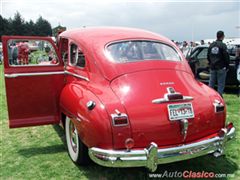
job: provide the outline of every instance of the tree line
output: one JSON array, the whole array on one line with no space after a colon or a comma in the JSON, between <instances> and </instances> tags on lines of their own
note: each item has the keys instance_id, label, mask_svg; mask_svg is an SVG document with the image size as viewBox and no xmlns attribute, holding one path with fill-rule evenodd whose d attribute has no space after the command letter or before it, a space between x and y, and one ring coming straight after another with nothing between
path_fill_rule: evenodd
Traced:
<instances>
[{"instance_id":1,"label":"tree line","mask_svg":"<svg viewBox=\"0 0 240 180\"><path fill-rule=\"evenodd\" d=\"M13 18L14 19L10 18L9 19L3 18L0 14L0 42L1 40L2 35L12 35L31 36L52 36L52 28L50 23L45 19L40 16L34 23L32 20L26 21L24 20L19 12L16 12Z\"/></svg>"}]
</instances>

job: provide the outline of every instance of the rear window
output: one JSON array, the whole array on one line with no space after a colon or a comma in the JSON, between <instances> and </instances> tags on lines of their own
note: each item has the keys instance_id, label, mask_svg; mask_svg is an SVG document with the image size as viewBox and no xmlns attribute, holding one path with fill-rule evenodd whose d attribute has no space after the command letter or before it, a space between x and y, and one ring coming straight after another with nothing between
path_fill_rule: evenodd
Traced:
<instances>
[{"instance_id":1,"label":"rear window","mask_svg":"<svg viewBox=\"0 0 240 180\"><path fill-rule=\"evenodd\" d=\"M181 59L179 55L175 49L168 45L159 42L149 41L141 41L138 40L134 41L126 41L118 42L111 44L107 46L107 52L108 56L112 61L121 63L128 62L136 61L151 60L162 60L177 61L181 61Z\"/></svg>"}]
</instances>

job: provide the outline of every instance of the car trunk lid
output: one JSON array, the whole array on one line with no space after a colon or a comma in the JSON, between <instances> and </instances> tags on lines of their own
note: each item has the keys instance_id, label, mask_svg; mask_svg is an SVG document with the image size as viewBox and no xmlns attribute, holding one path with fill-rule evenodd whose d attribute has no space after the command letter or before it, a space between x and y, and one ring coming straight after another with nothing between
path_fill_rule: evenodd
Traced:
<instances>
[{"instance_id":1,"label":"car trunk lid","mask_svg":"<svg viewBox=\"0 0 240 180\"><path fill-rule=\"evenodd\" d=\"M206 92L202 91L199 84L193 79L192 75L184 71L179 70L161 69L156 69L154 70L149 70L130 73L119 77L112 81L111 86L114 92L119 98L126 109L131 126L132 136L135 142L135 147L146 147L150 142L154 142L158 144L158 146L169 146L192 141L210 134L220 128L215 123L211 124L211 119L214 119L213 114L213 109L211 105L210 98L206 96ZM180 120L169 120L170 114L169 116L168 108L172 105L183 106L188 105L192 105L194 113L194 118L189 117L187 121L188 125L186 136L183 131L185 124ZM163 102L156 102L158 99L162 100L166 99L167 94L175 93L169 91L173 90L178 96L179 100L173 98L172 100ZM210 114L210 119L205 116ZM181 99L181 95L186 99Z\"/></svg>"}]
</instances>

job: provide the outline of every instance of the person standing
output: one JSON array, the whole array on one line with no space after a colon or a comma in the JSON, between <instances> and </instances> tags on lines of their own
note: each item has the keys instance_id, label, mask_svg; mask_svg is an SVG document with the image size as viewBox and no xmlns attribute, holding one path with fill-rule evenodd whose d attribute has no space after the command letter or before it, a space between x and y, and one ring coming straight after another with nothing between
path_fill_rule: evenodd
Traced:
<instances>
[{"instance_id":1,"label":"person standing","mask_svg":"<svg viewBox=\"0 0 240 180\"><path fill-rule=\"evenodd\" d=\"M227 51L227 47L225 43L222 42L225 36L223 31L218 31L217 34L217 40L210 44L208 51L207 58L209 63L210 69L210 75L209 86L213 88L214 88L216 81L218 86L217 90L218 92L222 97L225 86L225 83L227 72L229 68L229 62L230 60L229 55Z\"/></svg>"},{"instance_id":2,"label":"person standing","mask_svg":"<svg viewBox=\"0 0 240 180\"><path fill-rule=\"evenodd\" d=\"M15 43L14 43L12 47L11 53L12 55L12 61L14 65L17 65L18 49L18 48Z\"/></svg>"},{"instance_id":3,"label":"person standing","mask_svg":"<svg viewBox=\"0 0 240 180\"><path fill-rule=\"evenodd\" d=\"M12 54L11 51L12 53L12 48L10 44L8 44L8 56L9 64L12 65L13 63Z\"/></svg>"}]
</instances>

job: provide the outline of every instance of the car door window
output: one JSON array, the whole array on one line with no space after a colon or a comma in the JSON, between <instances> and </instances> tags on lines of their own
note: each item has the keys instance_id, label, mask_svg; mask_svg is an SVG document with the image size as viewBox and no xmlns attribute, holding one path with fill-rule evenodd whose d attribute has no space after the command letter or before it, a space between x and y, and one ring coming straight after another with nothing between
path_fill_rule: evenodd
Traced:
<instances>
[{"instance_id":1,"label":"car door window","mask_svg":"<svg viewBox=\"0 0 240 180\"><path fill-rule=\"evenodd\" d=\"M195 49L191 52L190 58L192 59L195 59L197 54L198 54L200 50L197 48Z\"/></svg>"},{"instance_id":2,"label":"car door window","mask_svg":"<svg viewBox=\"0 0 240 180\"><path fill-rule=\"evenodd\" d=\"M7 45L8 53L8 62L10 66L18 66L16 67L23 66L42 66L55 65L59 63L56 52L52 44L49 42L45 40L33 40L35 39L28 40L18 39L16 40L9 40Z\"/></svg>"},{"instance_id":3,"label":"car door window","mask_svg":"<svg viewBox=\"0 0 240 180\"><path fill-rule=\"evenodd\" d=\"M208 48L205 48L203 49L202 50L197 56L197 59L207 59L207 56Z\"/></svg>"},{"instance_id":4,"label":"car door window","mask_svg":"<svg viewBox=\"0 0 240 180\"><path fill-rule=\"evenodd\" d=\"M85 67L85 63L86 63L84 54L83 53L83 52L80 47L79 47L75 44L71 44L70 47L70 64L73 66L75 66L83 68Z\"/></svg>"}]
</instances>

